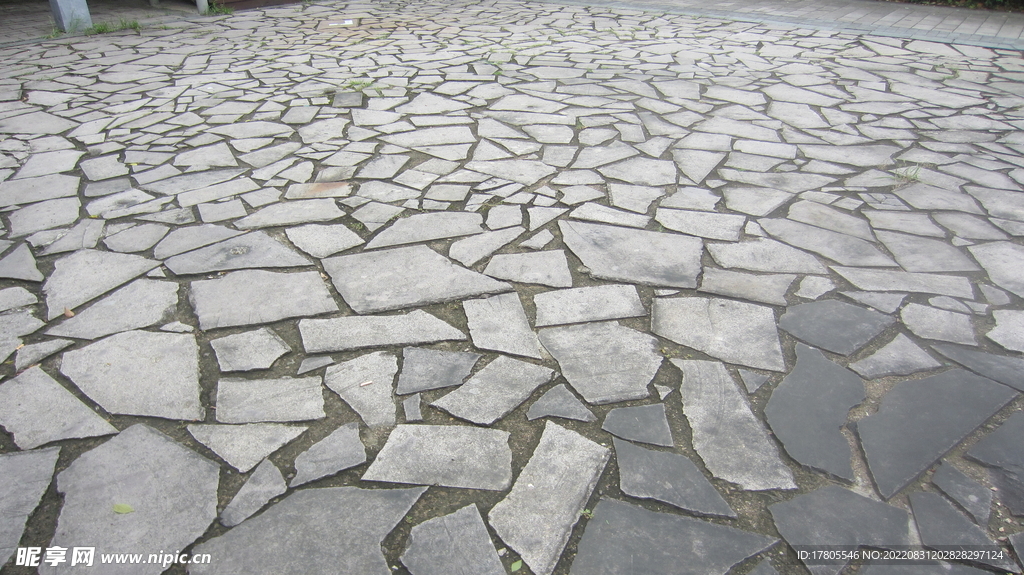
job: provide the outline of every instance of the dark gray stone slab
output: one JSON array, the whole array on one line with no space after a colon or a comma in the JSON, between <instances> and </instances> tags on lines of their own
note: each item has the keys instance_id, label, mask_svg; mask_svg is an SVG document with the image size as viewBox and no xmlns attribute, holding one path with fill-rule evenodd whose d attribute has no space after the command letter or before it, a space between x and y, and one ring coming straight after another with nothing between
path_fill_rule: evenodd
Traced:
<instances>
[{"instance_id":1,"label":"dark gray stone slab","mask_svg":"<svg viewBox=\"0 0 1024 575\"><path fill-rule=\"evenodd\" d=\"M922 544L927 548L960 549L975 549L979 547L987 547L994 550L997 545L982 528L977 525L937 493L918 492L910 494L909 499ZM1016 570L1014 563L1007 559L1001 560L986 558L977 562L1005 570Z\"/></svg>"},{"instance_id":2,"label":"dark gray stone slab","mask_svg":"<svg viewBox=\"0 0 1024 575\"><path fill-rule=\"evenodd\" d=\"M274 332L268 328L264 327L256 330L234 334L211 340L209 344L213 347L221 372L267 369L281 356L291 351L290 346Z\"/></svg>"},{"instance_id":3,"label":"dark gray stone slab","mask_svg":"<svg viewBox=\"0 0 1024 575\"><path fill-rule=\"evenodd\" d=\"M538 444L508 495L488 512L488 521L500 538L520 555L533 572L538 575L551 575L580 515L609 459L609 449L591 441L576 433L548 421Z\"/></svg>"},{"instance_id":4,"label":"dark gray stone slab","mask_svg":"<svg viewBox=\"0 0 1024 575\"><path fill-rule=\"evenodd\" d=\"M226 274L215 279L192 281L189 298L203 330L274 322L286 318L312 316L339 310L337 305L317 271L290 273L273 272L262 270L244 270Z\"/></svg>"},{"instance_id":5,"label":"dark gray stone slab","mask_svg":"<svg viewBox=\"0 0 1024 575\"><path fill-rule=\"evenodd\" d=\"M4 518L0 525L0 564L5 564L15 553L29 517L36 508L51 482L60 450L59 446L41 450L0 454L0 517Z\"/></svg>"},{"instance_id":6,"label":"dark gray stone slab","mask_svg":"<svg viewBox=\"0 0 1024 575\"><path fill-rule=\"evenodd\" d=\"M685 288L697 288L696 279L701 270L700 260L703 246L703 241L695 237L563 220L558 223L565 243L590 271L595 278L649 285Z\"/></svg>"},{"instance_id":7,"label":"dark gray stone slab","mask_svg":"<svg viewBox=\"0 0 1024 575\"><path fill-rule=\"evenodd\" d=\"M366 249L370 249L430 241L432 240L478 234L484 231L482 227L483 218L480 214L467 212L445 212L440 212L417 214L409 217L396 220L394 224L380 232L366 245Z\"/></svg>"},{"instance_id":8,"label":"dark gray stone slab","mask_svg":"<svg viewBox=\"0 0 1024 575\"><path fill-rule=\"evenodd\" d=\"M864 385L857 375L827 359L820 351L799 343L796 346L797 362L793 369L773 391L765 410L768 423L788 454L802 464L848 480L854 480L850 448L846 439L840 431L845 424L850 410L866 398Z\"/></svg>"},{"instance_id":9,"label":"dark gray stone slab","mask_svg":"<svg viewBox=\"0 0 1024 575\"><path fill-rule=\"evenodd\" d=\"M991 474L998 490L997 492L1001 502L1008 507L1013 515L1024 516L1024 451L1020 439L1024 434L1024 413L1017 412L1012 415L995 431L984 437L967 452L967 457L991 468Z\"/></svg>"},{"instance_id":10,"label":"dark gray stone slab","mask_svg":"<svg viewBox=\"0 0 1024 575\"><path fill-rule=\"evenodd\" d=\"M531 405L527 413L527 418L531 420L551 416L577 420L587 422L595 421L596 417L586 406L569 391L565 384L558 384L544 394Z\"/></svg>"},{"instance_id":11,"label":"dark gray stone slab","mask_svg":"<svg viewBox=\"0 0 1024 575\"><path fill-rule=\"evenodd\" d=\"M90 398L110 413L157 417L182 420L202 420L206 415L200 401L199 368L199 351L194 335L137 331L129 331L120 333L64 354L60 371L69 378Z\"/></svg>"},{"instance_id":12,"label":"dark gray stone slab","mask_svg":"<svg viewBox=\"0 0 1024 575\"><path fill-rule=\"evenodd\" d=\"M356 573L368 575L389 575L391 571L381 550L382 542L425 491L424 487L404 489L361 489L354 487L336 487L332 488L298 490L260 515L245 522L223 535L213 538L194 548L193 553L208 553L218 560L209 564L191 565L189 571L194 575L250 575L254 573L274 573L280 575L308 575L316 573ZM302 549L302 554L284 553L283 549Z\"/></svg>"},{"instance_id":13,"label":"dark gray stone slab","mask_svg":"<svg viewBox=\"0 0 1024 575\"><path fill-rule=\"evenodd\" d=\"M454 352L412 347L406 347L403 351L403 365L398 380L396 393L401 395L461 385L482 355L466 352Z\"/></svg>"},{"instance_id":14,"label":"dark gray stone slab","mask_svg":"<svg viewBox=\"0 0 1024 575\"><path fill-rule=\"evenodd\" d=\"M47 279L43 287L47 305L47 320L51 320L64 313L65 309L72 309L127 282L160 265L160 262L135 255L93 250L79 250L56 261L54 270Z\"/></svg>"},{"instance_id":15,"label":"dark gray stone slab","mask_svg":"<svg viewBox=\"0 0 1024 575\"><path fill-rule=\"evenodd\" d=\"M39 282L43 281L44 277L37 267L36 261L32 254L28 244L22 243L15 248L6 256L0 262L0 278L18 279L28 281Z\"/></svg>"},{"instance_id":16,"label":"dark gray stone slab","mask_svg":"<svg viewBox=\"0 0 1024 575\"><path fill-rule=\"evenodd\" d=\"M511 286L470 270L457 266L443 256L425 246L414 246L334 257L322 260L324 267L348 305L359 314L391 310L465 298L470 296L511 291Z\"/></svg>"},{"instance_id":17,"label":"dark gray stone slab","mask_svg":"<svg viewBox=\"0 0 1024 575\"><path fill-rule=\"evenodd\" d=\"M745 398L721 362L671 359L672 363L682 371L683 377L680 390L683 400L683 410L692 430L694 448L703 460L709 471L716 477L735 483L747 490L796 489L792 473L779 457L777 448L770 438L764 425L752 412ZM729 429L730 433L722 433L721 429Z\"/></svg>"},{"instance_id":18,"label":"dark gray stone slab","mask_svg":"<svg viewBox=\"0 0 1024 575\"><path fill-rule=\"evenodd\" d=\"M615 322L603 322L542 329L539 334L542 344L558 362L563 375L572 387L589 403L598 404L645 398L649 395L647 388L663 362L663 357L658 353L657 340L650 335L624 327Z\"/></svg>"},{"instance_id":19,"label":"dark gray stone slab","mask_svg":"<svg viewBox=\"0 0 1024 575\"><path fill-rule=\"evenodd\" d=\"M187 427L190 434L199 442L209 448L221 458L241 473L246 473L272 453L293 440L307 430L307 426L294 426L271 423L251 423L242 425L192 424Z\"/></svg>"},{"instance_id":20,"label":"dark gray stone slab","mask_svg":"<svg viewBox=\"0 0 1024 575\"><path fill-rule=\"evenodd\" d=\"M475 347L527 357L542 359L545 355L537 336L530 326L518 293L513 292L481 299L467 300L463 302L471 337Z\"/></svg>"},{"instance_id":21,"label":"dark gray stone slab","mask_svg":"<svg viewBox=\"0 0 1024 575\"><path fill-rule=\"evenodd\" d=\"M867 379L874 379L880 377L895 375L907 375L918 372L938 368L943 366L917 345L908 337L902 333L897 335L894 339L871 355L849 365L851 369Z\"/></svg>"},{"instance_id":22,"label":"dark gray stone slab","mask_svg":"<svg viewBox=\"0 0 1024 575\"><path fill-rule=\"evenodd\" d=\"M119 431L106 421L38 367L33 367L0 385L0 423L13 437L15 444L22 449L32 449L47 443L63 439L91 437L114 434Z\"/></svg>"},{"instance_id":23,"label":"dark gray stone slab","mask_svg":"<svg viewBox=\"0 0 1024 575\"><path fill-rule=\"evenodd\" d=\"M748 303L718 298L686 297L655 298L652 308L652 332L680 344L697 350L727 362L774 371L785 371L785 364L777 332L775 314L771 308Z\"/></svg>"},{"instance_id":24,"label":"dark gray stone slab","mask_svg":"<svg viewBox=\"0 0 1024 575\"><path fill-rule=\"evenodd\" d=\"M315 353L391 345L419 344L453 340L466 340L467 336L456 328L432 315L420 310L416 310L404 315L396 315L369 317L354 316L316 320L301 320L298 325L306 353Z\"/></svg>"},{"instance_id":25,"label":"dark gray stone slab","mask_svg":"<svg viewBox=\"0 0 1024 575\"><path fill-rule=\"evenodd\" d=\"M362 477L362 481L375 481L501 491L507 489L512 479L512 454L509 444L510 433L504 431L460 425L399 425L391 433L386 443Z\"/></svg>"},{"instance_id":26,"label":"dark gray stone slab","mask_svg":"<svg viewBox=\"0 0 1024 575\"><path fill-rule=\"evenodd\" d=\"M535 323L537 327L642 316L647 314L640 300L635 287L627 285L600 285L539 293L533 297L536 308L537 318Z\"/></svg>"},{"instance_id":27,"label":"dark gray stone slab","mask_svg":"<svg viewBox=\"0 0 1024 575\"><path fill-rule=\"evenodd\" d=\"M217 498L220 470L217 465L159 432L141 423L125 430L107 442L83 454L57 476L57 490L63 494L63 504L51 546L71 548L87 540L98 549L108 549L112 553L137 553L142 549L184 549L203 534L217 516ZM157 575L165 570L160 563L123 565L105 570L110 573ZM67 571L66 565L40 567L40 572L49 575ZM131 513L115 514L114 505L126 505L132 508Z\"/></svg>"},{"instance_id":28,"label":"dark gray stone slab","mask_svg":"<svg viewBox=\"0 0 1024 575\"><path fill-rule=\"evenodd\" d=\"M878 412L857 422L856 427L871 473L882 496L887 500L906 486L1013 398L1016 394L1013 390L985 378L957 369L923 379L900 382L884 396Z\"/></svg>"},{"instance_id":29,"label":"dark gray stone slab","mask_svg":"<svg viewBox=\"0 0 1024 575\"><path fill-rule=\"evenodd\" d=\"M269 459L264 459L257 467L221 513L219 522L228 527L232 527L240 523L262 508L268 502L275 497L284 494L287 490L287 485L279 469Z\"/></svg>"},{"instance_id":30,"label":"dark gray stone slab","mask_svg":"<svg viewBox=\"0 0 1024 575\"><path fill-rule=\"evenodd\" d=\"M944 356L983 376L994 380L1014 388L1020 391L1024 391L1024 359L1013 357L996 355L951 344L936 344L931 347Z\"/></svg>"},{"instance_id":31,"label":"dark gray stone slab","mask_svg":"<svg viewBox=\"0 0 1024 575\"><path fill-rule=\"evenodd\" d=\"M883 549L911 544L909 529L909 512L868 498L834 485L829 485L810 493L798 496L792 500L768 506L774 522L784 540L797 549L801 546L851 546L866 545ZM845 565L808 565L809 570L815 575L837 575Z\"/></svg>"},{"instance_id":32,"label":"dark gray stone slab","mask_svg":"<svg viewBox=\"0 0 1024 575\"><path fill-rule=\"evenodd\" d=\"M1018 559L1024 561L1024 531L1013 535L1009 538L1012 545L1014 551Z\"/></svg>"},{"instance_id":33,"label":"dark gray stone slab","mask_svg":"<svg viewBox=\"0 0 1024 575\"><path fill-rule=\"evenodd\" d=\"M82 339L94 339L115 333L146 327L166 321L176 309L178 302L178 284L171 282L139 279L118 290L70 318L66 319L58 325L47 330L47 335L71 337Z\"/></svg>"},{"instance_id":34,"label":"dark gray stone slab","mask_svg":"<svg viewBox=\"0 0 1024 575\"><path fill-rule=\"evenodd\" d=\"M288 487L293 488L298 486L364 463L367 459L365 448L359 436L359 423L353 422L341 426L295 458L295 474Z\"/></svg>"},{"instance_id":35,"label":"dark gray stone slab","mask_svg":"<svg viewBox=\"0 0 1024 575\"><path fill-rule=\"evenodd\" d=\"M553 370L534 364L504 356L500 356L478 372L468 381L457 389L434 401L431 405L462 419L483 425L490 425L510 412L522 403L541 385L549 381L554 374Z\"/></svg>"},{"instance_id":36,"label":"dark gray stone slab","mask_svg":"<svg viewBox=\"0 0 1024 575\"><path fill-rule=\"evenodd\" d=\"M588 522L570 571L571 575L592 575L622 573L641 573L654 575L723 575L735 565L775 544L776 539L692 518L656 512L615 500L603 499L595 507L593 519Z\"/></svg>"},{"instance_id":37,"label":"dark gray stone slab","mask_svg":"<svg viewBox=\"0 0 1024 575\"><path fill-rule=\"evenodd\" d=\"M665 404L658 403L649 405L615 408L609 411L602 425L602 429L618 437L629 440L672 448L674 444L665 409Z\"/></svg>"},{"instance_id":38,"label":"dark gray stone slab","mask_svg":"<svg viewBox=\"0 0 1024 575\"><path fill-rule=\"evenodd\" d=\"M789 307L779 320L779 327L800 339L814 346L843 355L850 355L895 322L894 318L878 312L836 300L823 300Z\"/></svg>"},{"instance_id":39,"label":"dark gray stone slab","mask_svg":"<svg viewBox=\"0 0 1024 575\"><path fill-rule=\"evenodd\" d=\"M218 421L225 423L279 422L315 420L325 417L324 402L320 377L248 380L224 378L218 381L216 403Z\"/></svg>"},{"instance_id":40,"label":"dark gray stone slab","mask_svg":"<svg viewBox=\"0 0 1024 575\"><path fill-rule=\"evenodd\" d=\"M974 518L975 523L982 526L988 526L991 509L992 493L988 488L972 479L958 470L947 462L943 462L931 477L931 481L948 496L954 500Z\"/></svg>"},{"instance_id":41,"label":"dark gray stone slab","mask_svg":"<svg viewBox=\"0 0 1024 575\"><path fill-rule=\"evenodd\" d=\"M397 358L394 354L386 352L372 352L327 368L324 379L325 384L342 398L363 420L368 427L380 427L393 426L396 421L396 407L394 402L393 383L398 370Z\"/></svg>"},{"instance_id":42,"label":"dark gray stone slab","mask_svg":"<svg viewBox=\"0 0 1024 575\"><path fill-rule=\"evenodd\" d=\"M506 571L498 556L479 511L475 505L468 505L454 513L426 521L412 528L407 549L399 558L412 575L450 575L454 574L493 575L505 575Z\"/></svg>"},{"instance_id":43,"label":"dark gray stone slab","mask_svg":"<svg viewBox=\"0 0 1024 575\"><path fill-rule=\"evenodd\" d=\"M685 510L701 514L736 518L736 514L691 460L684 456L669 452L649 450L614 437L613 441L619 473L620 487L624 493L633 497L657 500Z\"/></svg>"},{"instance_id":44,"label":"dark gray stone slab","mask_svg":"<svg viewBox=\"0 0 1024 575\"><path fill-rule=\"evenodd\" d=\"M210 272L252 268L302 267L311 265L308 259L261 231L254 231L243 235L230 238L224 241L169 258L165 262L166 267L177 275L205 274Z\"/></svg>"}]
</instances>

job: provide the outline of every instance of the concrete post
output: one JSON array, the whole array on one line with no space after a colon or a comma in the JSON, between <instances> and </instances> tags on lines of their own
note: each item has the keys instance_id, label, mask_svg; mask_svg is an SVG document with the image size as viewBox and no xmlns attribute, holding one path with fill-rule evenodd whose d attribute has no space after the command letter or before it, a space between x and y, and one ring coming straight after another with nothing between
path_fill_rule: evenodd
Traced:
<instances>
[{"instance_id":1,"label":"concrete post","mask_svg":"<svg viewBox=\"0 0 1024 575\"><path fill-rule=\"evenodd\" d=\"M80 32L92 27L91 17L86 0L49 0L52 14L58 28L63 31L71 33Z\"/></svg>"},{"instance_id":2,"label":"concrete post","mask_svg":"<svg viewBox=\"0 0 1024 575\"><path fill-rule=\"evenodd\" d=\"M207 13L209 9L209 5L208 0L196 0L197 8L199 14L202 15Z\"/></svg>"}]
</instances>

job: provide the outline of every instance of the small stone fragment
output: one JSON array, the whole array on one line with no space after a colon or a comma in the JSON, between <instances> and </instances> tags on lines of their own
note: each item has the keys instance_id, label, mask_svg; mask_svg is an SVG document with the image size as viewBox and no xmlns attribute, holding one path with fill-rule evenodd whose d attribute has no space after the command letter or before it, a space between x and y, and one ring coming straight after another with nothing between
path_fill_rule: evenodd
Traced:
<instances>
[{"instance_id":1,"label":"small stone fragment","mask_svg":"<svg viewBox=\"0 0 1024 575\"><path fill-rule=\"evenodd\" d=\"M365 448L359 437L359 423L351 422L340 427L313 445L295 458L295 474L288 487L293 488L298 486L364 463L367 459Z\"/></svg>"},{"instance_id":2,"label":"small stone fragment","mask_svg":"<svg viewBox=\"0 0 1024 575\"><path fill-rule=\"evenodd\" d=\"M595 421L596 417L581 401L574 396L564 384L558 384L544 394L532 404L527 413L527 419L532 421L541 417L559 417L587 422Z\"/></svg>"},{"instance_id":3,"label":"small stone fragment","mask_svg":"<svg viewBox=\"0 0 1024 575\"><path fill-rule=\"evenodd\" d=\"M869 356L850 364L849 368L856 372L866 379L872 379L894 375L907 375L918 372L938 368L942 365L904 334L898 334L893 340Z\"/></svg>"}]
</instances>

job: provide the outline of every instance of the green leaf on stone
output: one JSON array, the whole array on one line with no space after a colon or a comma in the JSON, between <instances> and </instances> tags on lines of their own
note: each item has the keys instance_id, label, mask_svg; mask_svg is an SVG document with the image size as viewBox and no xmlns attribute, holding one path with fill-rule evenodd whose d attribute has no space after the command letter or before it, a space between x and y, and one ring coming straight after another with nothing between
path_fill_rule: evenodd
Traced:
<instances>
[{"instance_id":1,"label":"green leaf on stone","mask_svg":"<svg viewBox=\"0 0 1024 575\"><path fill-rule=\"evenodd\" d=\"M126 514L134 512L134 508L127 504L119 503L113 505L113 511L118 514Z\"/></svg>"},{"instance_id":2,"label":"green leaf on stone","mask_svg":"<svg viewBox=\"0 0 1024 575\"><path fill-rule=\"evenodd\" d=\"M514 573L518 571L522 568L522 564L523 564L522 560L518 560L514 562L513 562L510 567L510 571Z\"/></svg>"}]
</instances>

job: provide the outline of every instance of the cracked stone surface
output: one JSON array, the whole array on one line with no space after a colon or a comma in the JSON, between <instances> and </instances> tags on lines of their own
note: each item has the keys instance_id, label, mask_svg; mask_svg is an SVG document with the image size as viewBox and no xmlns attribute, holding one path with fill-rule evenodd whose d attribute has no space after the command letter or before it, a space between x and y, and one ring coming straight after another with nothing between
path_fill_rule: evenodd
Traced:
<instances>
[{"instance_id":1,"label":"cracked stone surface","mask_svg":"<svg viewBox=\"0 0 1024 575\"><path fill-rule=\"evenodd\" d=\"M14 502L0 531L1 570L19 572L15 547L98 546L97 553L212 552L213 564L188 566L196 573L510 573L516 560L535 575L625 571L628 558L648 571L838 574L839 565L800 565L794 545L906 545L913 501L941 491L963 520L930 522L946 533L959 524L1010 553L1024 510L1017 427L1024 389L1024 247L1024 73L1019 42L993 43L970 24L878 20L875 7L822 23L832 0L803 15L765 5L539 4L502 0L394 4L325 0L210 16L170 14L131 30L19 42L24 15L0 11L0 375L0 470ZM939 566L874 566L864 572L931 574ZM106 566L96 572L156 572L156 566ZM631 430L617 418L651 413Z\"/></svg>"}]
</instances>

